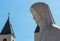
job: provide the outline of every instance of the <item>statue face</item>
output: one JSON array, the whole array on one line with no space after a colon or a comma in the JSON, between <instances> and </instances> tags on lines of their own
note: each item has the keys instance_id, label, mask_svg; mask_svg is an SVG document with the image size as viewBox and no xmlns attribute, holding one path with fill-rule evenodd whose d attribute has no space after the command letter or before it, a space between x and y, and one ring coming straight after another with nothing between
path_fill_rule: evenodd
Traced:
<instances>
[{"instance_id":1,"label":"statue face","mask_svg":"<svg viewBox=\"0 0 60 41\"><path fill-rule=\"evenodd\" d=\"M33 18L36 22L38 24L41 22L39 21L39 19L40 21L39 16L36 11L32 8L31 9L31 13L32 11Z\"/></svg>"},{"instance_id":2,"label":"statue face","mask_svg":"<svg viewBox=\"0 0 60 41\"><path fill-rule=\"evenodd\" d=\"M41 17L32 7L31 9L31 13L32 11L33 18L39 26L43 26L45 24L44 17ZM43 23L44 23L44 24L43 25Z\"/></svg>"}]
</instances>

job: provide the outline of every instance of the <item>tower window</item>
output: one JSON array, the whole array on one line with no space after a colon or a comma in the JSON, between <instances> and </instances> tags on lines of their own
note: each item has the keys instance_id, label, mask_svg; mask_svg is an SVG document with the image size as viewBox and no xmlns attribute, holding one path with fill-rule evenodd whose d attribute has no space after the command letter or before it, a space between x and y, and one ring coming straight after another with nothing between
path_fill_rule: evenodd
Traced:
<instances>
[{"instance_id":1,"label":"tower window","mask_svg":"<svg viewBox=\"0 0 60 41\"><path fill-rule=\"evenodd\" d=\"M3 39L3 41L7 41L7 39Z\"/></svg>"}]
</instances>

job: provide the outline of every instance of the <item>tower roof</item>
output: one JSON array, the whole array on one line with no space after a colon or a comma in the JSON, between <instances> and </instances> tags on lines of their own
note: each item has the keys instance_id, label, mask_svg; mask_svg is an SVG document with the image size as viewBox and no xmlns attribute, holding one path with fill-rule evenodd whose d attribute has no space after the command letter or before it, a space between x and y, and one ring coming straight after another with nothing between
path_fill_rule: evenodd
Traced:
<instances>
[{"instance_id":1,"label":"tower roof","mask_svg":"<svg viewBox=\"0 0 60 41\"><path fill-rule=\"evenodd\" d=\"M14 32L12 28L12 25L10 24L9 17L8 17L7 21L3 29L0 34L1 35L13 35L11 36L15 37Z\"/></svg>"},{"instance_id":2,"label":"tower roof","mask_svg":"<svg viewBox=\"0 0 60 41\"><path fill-rule=\"evenodd\" d=\"M35 32L36 33L38 33L40 31L40 27L37 25Z\"/></svg>"}]
</instances>

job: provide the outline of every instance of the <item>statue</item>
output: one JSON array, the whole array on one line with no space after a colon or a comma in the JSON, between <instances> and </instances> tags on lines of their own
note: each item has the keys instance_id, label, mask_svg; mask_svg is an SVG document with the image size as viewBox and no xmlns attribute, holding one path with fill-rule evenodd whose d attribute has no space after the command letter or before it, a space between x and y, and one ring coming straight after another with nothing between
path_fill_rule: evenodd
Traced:
<instances>
[{"instance_id":1,"label":"statue","mask_svg":"<svg viewBox=\"0 0 60 41\"><path fill-rule=\"evenodd\" d=\"M40 2L33 4L30 9L31 12L33 16L33 18L36 22L40 29L39 32L39 36L38 34L39 38L38 40L36 39L35 41L60 41L60 29L59 29L55 26L56 24L54 20L49 7L46 3Z\"/></svg>"}]
</instances>

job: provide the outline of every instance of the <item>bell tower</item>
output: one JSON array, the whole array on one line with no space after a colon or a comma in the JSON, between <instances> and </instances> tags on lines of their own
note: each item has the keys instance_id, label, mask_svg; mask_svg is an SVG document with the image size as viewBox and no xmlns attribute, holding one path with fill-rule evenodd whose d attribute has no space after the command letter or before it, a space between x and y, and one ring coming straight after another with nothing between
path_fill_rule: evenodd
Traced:
<instances>
[{"instance_id":1,"label":"bell tower","mask_svg":"<svg viewBox=\"0 0 60 41\"><path fill-rule=\"evenodd\" d=\"M8 14L8 18L0 34L0 41L15 41L15 37L14 32L12 28L12 24L11 26L9 19L9 15Z\"/></svg>"}]
</instances>

